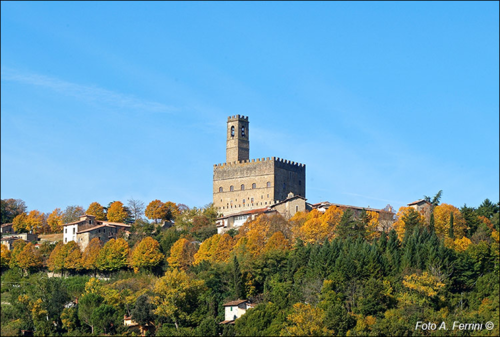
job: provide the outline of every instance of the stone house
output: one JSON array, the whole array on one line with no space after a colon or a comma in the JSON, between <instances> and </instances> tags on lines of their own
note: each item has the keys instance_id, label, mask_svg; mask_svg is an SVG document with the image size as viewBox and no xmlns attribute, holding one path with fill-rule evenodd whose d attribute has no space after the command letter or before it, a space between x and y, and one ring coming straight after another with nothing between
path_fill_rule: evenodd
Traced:
<instances>
[{"instance_id":1,"label":"stone house","mask_svg":"<svg viewBox=\"0 0 500 337\"><path fill-rule=\"evenodd\" d=\"M102 243L104 243L113 238L117 238L120 231L124 231L130 229L130 225L119 223L106 221L96 220L94 215L85 214L77 221L69 223L63 225L63 239L64 245L70 241L74 241L79 245L82 250L84 250L92 239L96 237L100 239Z\"/></svg>"},{"instance_id":2,"label":"stone house","mask_svg":"<svg viewBox=\"0 0 500 337\"><path fill-rule=\"evenodd\" d=\"M13 229L13 224L11 223L4 223L6 224L2 224L0 228L0 233L5 234L13 234L16 232Z\"/></svg>"},{"instance_id":3,"label":"stone house","mask_svg":"<svg viewBox=\"0 0 500 337\"><path fill-rule=\"evenodd\" d=\"M38 240L38 236L36 234L26 233L22 233L18 234L15 234L3 235L1 239L1 244L5 244L10 251L13 247L13 243L17 240L23 240L27 242L35 242Z\"/></svg>"},{"instance_id":4,"label":"stone house","mask_svg":"<svg viewBox=\"0 0 500 337\"><path fill-rule=\"evenodd\" d=\"M430 216L433 210L433 205L429 202L424 199L420 199L420 200L415 201L408 204L408 206L413 208L423 215L425 217L426 221L426 222L430 222Z\"/></svg>"}]
</instances>

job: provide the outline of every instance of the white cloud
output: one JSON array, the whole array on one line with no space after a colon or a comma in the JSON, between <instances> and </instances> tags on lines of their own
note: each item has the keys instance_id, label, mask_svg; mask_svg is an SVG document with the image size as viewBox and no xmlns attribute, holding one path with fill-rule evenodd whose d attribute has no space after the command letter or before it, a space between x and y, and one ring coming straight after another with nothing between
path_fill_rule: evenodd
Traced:
<instances>
[{"instance_id":1,"label":"white cloud","mask_svg":"<svg viewBox=\"0 0 500 337\"><path fill-rule=\"evenodd\" d=\"M9 81L32 85L46 88L78 99L90 103L94 103L150 112L166 112L170 113L179 109L161 103L144 100L133 96L120 93L94 86L89 86L68 82L60 79L32 73L23 73L2 66L1 73L2 81Z\"/></svg>"}]
</instances>

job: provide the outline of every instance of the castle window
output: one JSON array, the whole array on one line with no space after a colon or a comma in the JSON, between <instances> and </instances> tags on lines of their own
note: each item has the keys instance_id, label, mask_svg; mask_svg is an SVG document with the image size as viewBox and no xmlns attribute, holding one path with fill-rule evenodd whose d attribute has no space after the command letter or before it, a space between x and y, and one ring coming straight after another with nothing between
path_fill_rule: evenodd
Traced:
<instances>
[{"instance_id":1,"label":"castle window","mask_svg":"<svg viewBox=\"0 0 500 337\"><path fill-rule=\"evenodd\" d=\"M234 191L234 186L231 185L230 187L230 191Z\"/></svg>"},{"instance_id":2,"label":"castle window","mask_svg":"<svg viewBox=\"0 0 500 337\"><path fill-rule=\"evenodd\" d=\"M245 130L245 126L242 126L241 129L241 136L244 137L246 136Z\"/></svg>"},{"instance_id":3,"label":"castle window","mask_svg":"<svg viewBox=\"0 0 500 337\"><path fill-rule=\"evenodd\" d=\"M256 183L253 183L252 185L252 189L255 189L256 187Z\"/></svg>"},{"instance_id":4,"label":"castle window","mask_svg":"<svg viewBox=\"0 0 500 337\"><path fill-rule=\"evenodd\" d=\"M254 198L251 198L251 203L254 203Z\"/></svg>"},{"instance_id":5,"label":"castle window","mask_svg":"<svg viewBox=\"0 0 500 337\"><path fill-rule=\"evenodd\" d=\"M261 195L261 199L263 199L263 195Z\"/></svg>"},{"instance_id":6,"label":"castle window","mask_svg":"<svg viewBox=\"0 0 500 337\"><path fill-rule=\"evenodd\" d=\"M247 199L243 199L242 203L243 201L243 204L245 204L246 200Z\"/></svg>"},{"instance_id":7,"label":"castle window","mask_svg":"<svg viewBox=\"0 0 500 337\"><path fill-rule=\"evenodd\" d=\"M219 187L219 193L223 192L223 187Z\"/></svg>"},{"instance_id":8,"label":"castle window","mask_svg":"<svg viewBox=\"0 0 500 337\"><path fill-rule=\"evenodd\" d=\"M235 132L234 126L231 126L231 137L234 137L234 130Z\"/></svg>"},{"instance_id":9,"label":"castle window","mask_svg":"<svg viewBox=\"0 0 500 337\"><path fill-rule=\"evenodd\" d=\"M299 206L297 204L295 207L295 211L298 212L298 210Z\"/></svg>"},{"instance_id":10,"label":"castle window","mask_svg":"<svg viewBox=\"0 0 500 337\"><path fill-rule=\"evenodd\" d=\"M245 190L245 187L243 183L241 186L241 190Z\"/></svg>"},{"instance_id":11,"label":"castle window","mask_svg":"<svg viewBox=\"0 0 500 337\"><path fill-rule=\"evenodd\" d=\"M267 182L267 187L271 187L271 182Z\"/></svg>"},{"instance_id":12,"label":"castle window","mask_svg":"<svg viewBox=\"0 0 500 337\"><path fill-rule=\"evenodd\" d=\"M301 180L299 180L299 186L301 186Z\"/></svg>"},{"instance_id":13,"label":"castle window","mask_svg":"<svg viewBox=\"0 0 500 337\"><path fill-rule=\"evenodd\" d=\"M287 189L286 188L286 183L283 183L283 190Z\"/></svg>"}]
</instances>

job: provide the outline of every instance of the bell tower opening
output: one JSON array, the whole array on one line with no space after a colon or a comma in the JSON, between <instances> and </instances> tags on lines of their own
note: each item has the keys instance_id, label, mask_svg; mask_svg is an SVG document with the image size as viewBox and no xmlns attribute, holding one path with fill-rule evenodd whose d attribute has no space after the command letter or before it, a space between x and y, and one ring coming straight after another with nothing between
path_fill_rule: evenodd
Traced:
<instances>
[{"instance_id":1,"label":"bell tower opening","mask_svg":"<svg viewBox=\"0 0 500 337\"><path fill-rule=\"evenodd\" d=\"M226 162L244 161L249 159L249 125L248 116L237 115L235 116L229 116L227 123L227 133L226 156Z\"/></svg>"}]
</instances>

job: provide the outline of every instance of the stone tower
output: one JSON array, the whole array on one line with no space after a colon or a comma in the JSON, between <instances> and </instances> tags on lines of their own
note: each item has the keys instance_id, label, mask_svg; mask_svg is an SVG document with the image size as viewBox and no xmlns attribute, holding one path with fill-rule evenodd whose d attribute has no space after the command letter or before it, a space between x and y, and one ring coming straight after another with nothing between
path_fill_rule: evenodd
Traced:
<instances>
[{"instance_id":1,"label":"stone tower","mask_svg":"<svg viewBox=\"0 0 500 337\"><path fill-rule=\"evenodd\" d=\"M226 163L233 162L245 161L249 159L249 124L248 117L237 115L235 116L229 116L227 123L227 133L226 156Z\"/></svg>"},{"instance_id":2,"label":"stone tower","mask_svg":"<svg viewBox=\"0 0 500 337\"><path fill-rule=\"evenodd\" d=\"M229 117L227 123L227 134L226 163L214 165L213 182L213 204L221 214L228 215L243 211L268 207L286 199L290 192L297 196L306 197L306 165L274 157L249 159L249 146L248 117L237 115Z\"/></svg>"}]
</instances>

